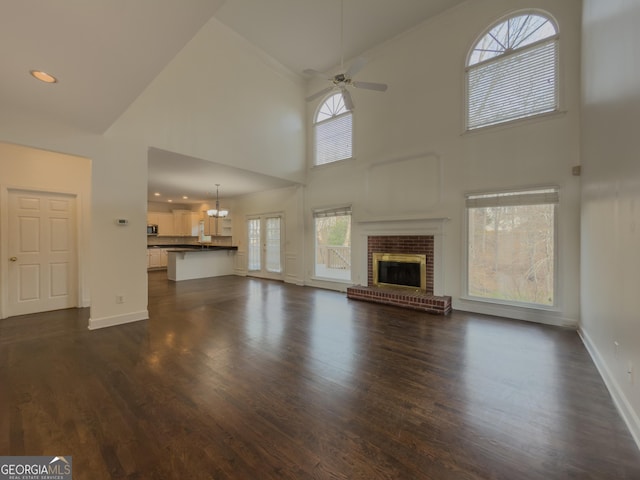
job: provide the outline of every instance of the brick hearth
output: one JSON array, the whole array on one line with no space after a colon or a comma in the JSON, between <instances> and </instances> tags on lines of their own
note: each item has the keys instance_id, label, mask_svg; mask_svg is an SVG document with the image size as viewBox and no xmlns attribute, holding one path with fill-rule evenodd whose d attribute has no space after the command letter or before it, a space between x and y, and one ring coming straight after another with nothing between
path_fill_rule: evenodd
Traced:
<instances>
[{"instance_id":1,"label":"brick hearth","mask_svg":"<svg viewBox=\"0 0 640 480\"><path fill-rule=\"evenodd\" d=\"M434 237L425 235L399 235L397 236L368 236L367 264L368 274L368 286L352 286L347 289L348 298L392 305L419 310L435 314L448 314L451 310L451 296L433 296L434 278ZM377 252L382 253L405 254L424 254L427 260L426 277L426 291L423 292L399 288L374 286L372 262L372 255Z\"/></svg>"},{"instance_id":2,"label":"brick hearth","mask_svg":"<svg viewBox=\"0 0 640 480\"><path fill-rule=\"evenodd\" d=\"M353 286L347 288L347 297L353 299L392 305L419 310L434 314L444 315L451 312L451 296L435 296L420 292L405 292L401 290L389 288Z\"/></svg>"}]
</instances>

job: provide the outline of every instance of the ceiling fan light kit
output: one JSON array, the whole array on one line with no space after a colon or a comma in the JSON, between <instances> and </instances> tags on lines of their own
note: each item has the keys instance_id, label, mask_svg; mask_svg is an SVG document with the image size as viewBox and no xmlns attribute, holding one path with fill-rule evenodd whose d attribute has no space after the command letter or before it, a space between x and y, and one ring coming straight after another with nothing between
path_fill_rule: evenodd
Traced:
<instances>
[{"instance_id":1,"label":"ceiling fan light kit","mask_svg":"<svg viewBox=\"0 0 640 480\"><path fill-rule=\"evenodd\" d=\"M307 69L302 72L306 75L323 78L331 82L331 85L307 97L305 101L311 101L323 96L336 89L341 91L344 101L345 106L349 111L355 108L350 92L346 88L351 87L382 92L386 91L388 87L386 84L353 80L353 76L357 74L366 64L366 60L362 57L357 57L345 72L344 67L344 49L343 45L344 27L344 0L341 0L341 9L340 13L341 17L341 43L340 73L333 75L317 71L313 69Z\"/></svg>"}]
</instances>

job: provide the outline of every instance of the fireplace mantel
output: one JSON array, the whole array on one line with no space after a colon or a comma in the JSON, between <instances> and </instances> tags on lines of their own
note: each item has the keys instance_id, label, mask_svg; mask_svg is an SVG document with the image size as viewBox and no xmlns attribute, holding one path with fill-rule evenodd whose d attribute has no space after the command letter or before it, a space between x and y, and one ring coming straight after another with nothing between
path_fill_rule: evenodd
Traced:
<instances>
[{"instance_id":1,"label":"fireplace mantel","mask_svg":"<svg viewBox=\"0 0 640 480\"><path fill-rule=\"evenodd\" d=\"M445 295L446 285L443 266L444 262L444 239L446 235L446 224L450 219L446 217L423 217L399 218L368 218L356 220L359 226L359 233L360 251L367 252L368 238L374 236L433 236L434 240L433 275L433 295L440 296ZM362 285L366 285L367 275L367 258L366 254L354 260L354 267L358 270L352 278Z\"/></svg>"},{"instance_id":2,"label":"fireplace mantel","mask_svg":"<svg viewBox=\"0 0 640 480\"><path fill-rule=\"evenodd\" d=\"M352 299L369 301L416 309L437 314L448 314L451 310L451 297L444 295L446 288L443 269L445 226L448 218L395 218L391 219L365 219L357 222L360 228L359 242L361 242L360 251L367 252L354 262L357 272L354 278L359 284L347 288L347 296ZM399 292L397 288L390 288L374 286L371 260L375 253L426 253L427 262L426 291Z\"/></svg>"}]
</instances>

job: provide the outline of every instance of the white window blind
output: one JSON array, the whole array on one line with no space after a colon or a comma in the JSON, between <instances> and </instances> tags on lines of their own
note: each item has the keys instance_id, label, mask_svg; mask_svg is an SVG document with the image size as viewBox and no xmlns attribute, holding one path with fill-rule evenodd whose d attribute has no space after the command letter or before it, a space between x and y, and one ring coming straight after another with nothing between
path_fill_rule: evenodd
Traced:
<instances>
[{"instance_id":1,"label":"white window blind","mask_svg":"<svg viewBox=\"0 0 640 480\"><path fill-rule=\"evenodd\" d=\"M466 208L472 208L502 207L509 206L516 206L554 204L559 204L559 193L558 188L549 188L525 191L492 193L471 195L467 195L466 200Z\"/></svg>"},{"instance_id":2,"label":"white window blind","mask_svg":"<svg viewBox=\"0 0 640 480\"><path fill-rule=\"evenodd\" d=\"M346 207L341 207L329 209L315 210L313 214L315 218L324 218L341 216L350 215L352 214L352 210L350 206L344 206Z\"/></svg>"},{"instance_id":3,"label":"white window blind","mask_svg":"<svg viewBox=\"0 0 640 480\"><path fill-rule=\"evenodd\" d=\"M315 165L321 165L352 157L352 114L349 112L315 124L315 144L316 148L315 159Z\"/></svg>"},{"instance_id":4,"label":"white window blind","mask_svg":"<svg viewBox=\"0 0 640 480\"><path fill-rule=\"evenodd\" d=\"M557 41L555 38L510 54L495 58L468 68L468 129L472 129L557 110Z\"/></svg>"}]
</instances>

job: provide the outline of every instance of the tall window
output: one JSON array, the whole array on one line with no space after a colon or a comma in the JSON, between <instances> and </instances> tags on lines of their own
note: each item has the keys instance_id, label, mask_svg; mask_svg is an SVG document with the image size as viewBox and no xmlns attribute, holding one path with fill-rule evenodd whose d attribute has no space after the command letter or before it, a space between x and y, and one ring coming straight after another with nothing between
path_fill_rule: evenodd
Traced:
<instances>
[{"instance_id":1,"label":"tall window","mask_svg":"<svg viewBox=\"0 0 640 480\"><path fill-rule=\"evenodd\" d=\"M553 306L555 301L556 227L556 207L558 203L558 190L554 188L500 193L493 193L467 196L466 202L468 218L468 263L467 276L468 296L542 306Z\"/></svg>"},{"instance_id":2,"label":"tall window","mask_svg":"<svg viewBox=\"0 0 640 480\"><path fill-rule=\"evenodd\" d=\"M351 277L351 207L314 211L315 233L315 275L320 278L349 281Z\"/></svg>"},{"instance_id":3,"label":"tall window","mask_svg":"<svg viewBox=\"0 0 640 480\"><path fill-rule=\"evenodd\" d=\"M469 130L558 110L558 77L557 68L558 46L558 32L555 23L547 16L538 12L517 14L493 26L475 45L470 53L466 68L467 84L467 126Z\"/></svg>"},{"instance_id":4,"label":"tall window","mask_svg":"<svg viewBox=\"0 0 640 480\"><path fill-rule=\"evenodd\" d=\"M329 97L320 107L318 111L314 122L315 142L315 164L320 165L350 158L352 157L352 113L346 108L342 94L339 92Z\"/></svg>"}]
</instances>

